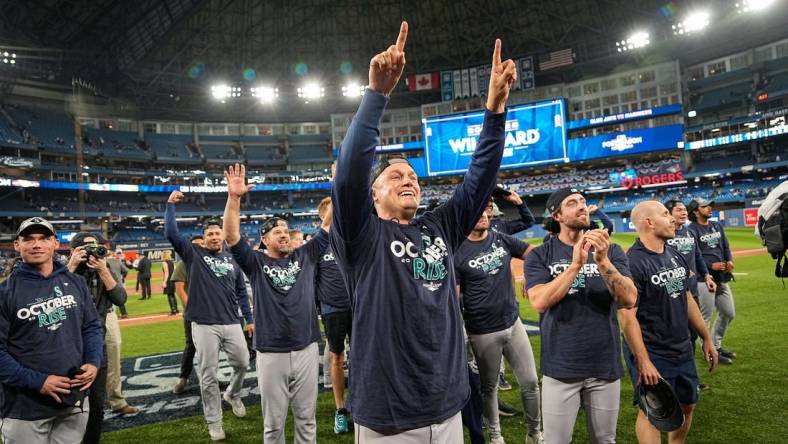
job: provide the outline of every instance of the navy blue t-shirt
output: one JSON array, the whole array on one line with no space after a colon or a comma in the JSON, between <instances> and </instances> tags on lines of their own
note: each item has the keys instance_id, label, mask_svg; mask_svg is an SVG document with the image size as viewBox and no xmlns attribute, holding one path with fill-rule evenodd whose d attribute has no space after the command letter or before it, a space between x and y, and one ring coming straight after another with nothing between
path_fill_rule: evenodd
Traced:
<instances>
[{"instance_id":1,"label":"navy blue t-shirt","mask_svg":"<svg viewBox=\"0 0 788 444\"><path fill-rule=\"evenodd\" d=\"M6 281L0 284L0 417L27 420L36 420L53 417L62 413L65 407L48 396L39 393L48 375L67 376L69 369L89 363L101 368L104 332L84 277L69 272L65 266L55 260L53 272L45 278L34 268L26 264L20 265Z\"/></svg>"},{"instance_id":2,"label":"navy blue t-shirt","mask_svg":"<svg viewBox=\"0 0 788 444\"><path fill-rule=\"evenodd\" d=\"M616 315L618 307L599 272L597 264L593 261L593 247L587 261L563 299L540 315L541 343L541 369L544 374L556 379L593 378L608 380L618 380L622 374L619 328ZM529 253L525 266L526 290L538 285L548 283L566 270L572 262L573 247L562 242L556 235ZM607 253L611 262L623 276L631 277L627 258L621 247L611 243Z\"/></svg>"},{"instance_id":3,"label":"navy blue t-shirt","mask_svg":"<svg viewBox=\"0 0 788 444\"><path fill-rule=\"evenodd\" d=\"M704 260L710 270L711 268L711 263L718 262L728 261L732 259L729 244L722 225L718 222L709 220L707 225L703 225L693 221L689 226L689 231L695 238L697 242Z\"/></svg>"},{"instance_id":4,"label":"navy blue t-shirt","mask_svg":"<svg viewBox=\"0 0 788 444\"><path fill-rule=\"evenodd\" d=\"M644 343L649 353L670 359L680 359L692 356L692 346L690 338L687 293L689 289L689 266L683 255L668 244L662 253L657 253L646 248L638 239L627 253L633 280L638 292L638 296L636 316L639 321Z\"/></svg>"},{"instance_id":5,"label":"navy blue t-shirt","mask_svg":"<svg viewBox=\"0 0 788 444\"><path fill-rule=\"evenodd\" d=\"M675 230L675 238L667 240L667 244L671 246L684 256L690 271L694 274L690 279L689 287L694 296L698 297L697 283L699 279L703 279L708 272L707 266L703 260L695 238L694 238L685 225L680 228Z\"/></svg>"},{"instance_id":6,"label":"navy blue t-shirt","mask_svg":"<svg viewBox=\"0 0 788 444\"><path fill-rule=\"evenodd\" d=\"M242 314L248 324L253 321L243 275L240 268L228 250L224 247L217 253L191 243L187 238L180 236L175 219L174 204L168 202L165 214L165 235L187 267L189 279L189 298L184 315L187 321L208 325L228 325L240 323Z\"/></svg>"},{"instance_id":7,"label":"navy blue t-shirt","mask_svg":"<svg viewBox=\"0 0 788 444\"><path fill-rule=\"evenodd\" d=\"M316 290L317 298L321 305L321 310L322 314L327 314L348 311L350 310L350 299L340 270L337 264L333 252L329 247L320 256L318 262L317 269Z\"/></svg>"},{"instance_id":8,"label":"navy blue t-shirt","mask_svg":"<svg viewBox=\"0 0 788 444\"><path fill-rule=\"evenodd\" d=\"M351 344L353 363L350 367L350 386L348 402L356 423L382 433L397 433L439 423L457 414L466 403L470 395L462 323L453 264L454 253L478 221L492 192L503 152L505 115L487 112L477 147L465 178L445 204L404 224L374 216L370 188L370 174L378 138L380 120L388 99L380 93L367 90L340 149L332 198L334 210L330 241L350 295L353 312L353 334Z\"/></svg>"},{"instance_id":9,"label":"navy blue t-shirt","mask_svg":"<svg viewBox=\"0 0 788 444\"><path fill-rule=\"evenodd\" d=\"M454 263L462 298L462 305L466 330L472 334L484 334L500 331L510 327L519 319L519 311L512 282L511 258L521 258L529 245L514 237L490 230L486 238L479 241L465 240L455 254Z\"/></svg>"},{"instance_id":10,"label":"navy blue t-shirt","mask_svg":"<svg viewBox=\"0 0 788 444\"><path fill-rule=\"evenodd\" d=\"M254 251L243 239L231 248L232 254L250 279L253 291L255 323L254 348L261 352L287 352L300 350L319 340L320 334L314 300L315 290L315 276L319 254L327 248L328 240L325 231L320 230L317 236L294 251L285 259L275 259L260 251Z\"/></svg>"}]
</instances>

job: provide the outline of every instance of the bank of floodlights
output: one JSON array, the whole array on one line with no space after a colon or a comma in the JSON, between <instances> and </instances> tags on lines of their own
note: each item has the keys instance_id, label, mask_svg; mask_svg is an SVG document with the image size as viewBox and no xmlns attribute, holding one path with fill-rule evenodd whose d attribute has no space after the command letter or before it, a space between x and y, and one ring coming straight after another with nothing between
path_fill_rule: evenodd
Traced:
<instances>
[{"instance_id":1,"label":"bank of floodlights","mask_svg":"<svg viewBox=\"0 0 788 444\"><path fill-rule=\"evenodd\" d=\"M773 0L741 0L736 3L737 9L739 13L758 12L766 9L770 6L776 2Z\"/></svg>"},{"instance_id":2,"label":"bank of floodlights","mask_svg":"<svg viewBox=\"0 0 788 444\"><path fill-rule=\"evenodd\" d=\"M315 100L319 99L323 97L325 92L324 88L317 83L308 83L301 87L297 88L297 93L298 97L305 99L307 102L311 100Z\"/></svg>"},{"instance_id":3,"label":"bank of floodlights","mask_svg":"<svg viewBox=\"0 0 788 444\"><path fill-rule=\"evenodd\" d=\"M633 33L628 39L616 42L617 52L623 52L645 47L650 44L650 36L648 32L642 31Z\"/></svg>"},{"instance_id":4,"label":"bank of floodlights","mask_svg":"<svg viewBox=\"0 0 788 444\"><path fill-rule=\"evenodd\" d=\"M355 98L359 97L363 95L366 88L365 86L354 82L351 82L346 85L342 87L342 96L350 98Z\"/></svg>"},{"instance_id":5,"label":"bank of floodlights","mask_svg":"<svg viewBox=\"0 0 788 444\"><path fill-rule=\"evenodd\" d=\"M1 51L0 55L2 55L2 63L6 64L10 64L12 65L16 64L16 57L17 57L16 53L9 53L8 51L4 51L0 50Z\"/></svg>"},{"instance_id":6,"label":"bank of floodlights","mask_svg":"<svg viewBox=\"0 0 788 444\"><path fill-rule=\"evenodd\" d=\"M695 33L700 31L709 26L711 17L710 13L707 11L695 11L686 16L682 21L672 26L674 35L682 35Z\"/></svg>"},{"instance_id":7,"label":"bank of floodlights","mask_svg":"<svg viewBox=\"0 0 788 444\"><path fill-rule=\"evenodd\" d=\"M278 88L274 88L269 86L258 86L251 88L251 93L253 97L257 98L260 103L265 104L269 104L274 102L278 96L279 92Z\"/></svg>"}]
</instances>

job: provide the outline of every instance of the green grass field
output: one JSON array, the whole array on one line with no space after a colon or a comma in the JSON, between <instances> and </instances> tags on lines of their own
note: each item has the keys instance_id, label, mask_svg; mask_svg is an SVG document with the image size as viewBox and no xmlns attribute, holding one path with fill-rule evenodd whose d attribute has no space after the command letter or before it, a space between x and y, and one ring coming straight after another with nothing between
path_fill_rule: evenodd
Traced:
<instances>
[{"instance_id":1,"label":"green grass field","mask_svg":"<svg viewBox=\"0 0 788 444\"><path fill-rule=\"evenodd\" d=\"M784 307L788 292L773 275L774 261L764 254L736 259L737 282L731 284L736 298L737 316L726 337L726 347L736 350L738 357L734 365L720 368L710 375L704 362L698 361L699 375L711 388L702 391L688 442L714 444L726 442L749 443L788 443L788 399L785 394L788 383L788 310ZM202 418L198 416L179 420L116 431L105 435L106 443L195 442L208 442L207 429ZM179 350L183 343L182 323L173 321L156 324L123 327L123 356L135 356ZM262 439L262 419L259 405L248 409L247 417L238 420L229 411L225 415L225 429L228 443L259 443ZM331 393L321 393L318 399L318 443L353 443L352 435L335 436L332 430L334 405ZM622 381L622 398L618 429L618 443L635 443L634 426L636 410L631 404L632 383L625 377ZM510 442L524 441L525 429L522 417L502 418L503 435ZM748 230L729 230L728 234L734 249L759 248L760 244ZM574 443L588 442L584 415L581 410L575 429ZM515 385L515 390L499 393L504 400L522 410L514 379L510 373L507 378ZM536 320L537 316L527 303L521 303L521 314L524 319ZM626 247L630 246L634 236L616 234L615 241ZM538 361L540 338L536 336L530 339ZM287 441L292 442L292 422L288 421Z\"/></svg>"}]
</instances>

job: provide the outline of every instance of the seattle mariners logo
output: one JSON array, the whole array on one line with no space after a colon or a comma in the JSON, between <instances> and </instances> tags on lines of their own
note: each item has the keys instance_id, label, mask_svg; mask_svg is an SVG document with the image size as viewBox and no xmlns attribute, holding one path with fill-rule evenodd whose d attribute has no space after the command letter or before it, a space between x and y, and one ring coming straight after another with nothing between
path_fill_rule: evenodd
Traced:
<instances>
[{"instance_id":1,"label":"seattle mariners logo","mask_svg":"<svg viewBox=\"0 0 788 444\"><path fill-rule=\"evenodd\" d=\"M664 288L670 297L674 299L678 298L682 293L685 286L685 280L688 275L687 271L684 267L679 265L675 258L671 258L671 266L664 266L655 274L651 275L650 280L652 284Z\"/></svg>"},{"instance_id":2,"label":"seattle mariners logo","mask_svg":"<svg viewBox=\"0 0 788 444\"><path fill-rule=\"evenodd\" d=\"M24 308L20 308L17 312L17 318L24 321L37 321L38 328L46 328L53 331L58 329L68 317L65 310L77 306L77 303L73 295L64 295L59 286L54 286L53 295L46 299L40 298L35 301Z\"/></svg>"},{"instance_id":3,"label":"seattle mariners logo","mask_svg":"<svg viewBox=\"0 0 788 444\"><path fill-rule=\"evenodd\" d=\"M229 257L214 257L206 255L203 258L204 262L208 265L216 277L221 277L225 276L234 271L234 265Z\"/></svg>"},{"instance_id":4,"label":"seattle mariners logo","mask_svg":"<svg viewBox=\"0 0 788 444\"><path fill-rule=\"evenodd\" d=\"M497 241L495 246L489 251L483 252L468 261L467 265L473 269L479 269L490 275L494 275L498 273L503 265L503 260L508 254L506 250L500 245L500 241Z\"/></svg>"},{"instance_id":5,"label":"seattle mariners logo","mask_svg":"<svg viewBox=\"0 0 788 444\"><path fill-rule=\"evenodd\" d=\"M283 291L289 291L295 284L301 269L300 265L298 261L292 261L285 267L264 265L263 270L271 283L276 289Z\"/></svg>"},{"instance_id":6,"label":"seattle mariners logo","mask_svg":"<svg viewBox=\"0 0 788 444\"><path fill-rule=\"evenodd\" d=\"M424 287L433 292L442 287L444 278L448 275L446 263L448 252L446 245L440 236L432 237L423 232L421 237L422 245L421 251L410 241L404 242L397 240L391 242L389 248L390 252L410 269L413 278L421 282Z\"/></svg>"},{"instance_id":7,"label":"seattle mariners logo","mask_svg":"<svg viewBox=\"0 0 788 444\"><path fill-rule=\"evenodd\" d=\"M599 276L598 266L594 263L585 263L578 274L575 278L568 292L571 295L579 292L581 288L586 288L586 282L587 278ZM570 261L563 259L558 262L555 262L547 266L553 279L568 269L570 265Z\"/></svg>"}]
</instances>

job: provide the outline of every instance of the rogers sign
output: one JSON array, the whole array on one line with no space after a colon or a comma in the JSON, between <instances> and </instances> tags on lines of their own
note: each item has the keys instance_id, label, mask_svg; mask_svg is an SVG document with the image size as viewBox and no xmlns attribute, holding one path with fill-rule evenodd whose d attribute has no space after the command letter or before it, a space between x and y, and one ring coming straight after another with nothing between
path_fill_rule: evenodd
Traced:
<instances>
[{"instance_id":1,"label":"rogers sign","mask_svg":"<svg viewBox=\"0 0 788 444\"><path fill-rule=\"evenodd\" d=\"M632 188L651 185L662 184L666 184L675 182L684 181L683 173L681 171L674 173L664 173L648 176L624 177L621 181L621 186L625 188Z\"/></svg>"}]
</instances>

